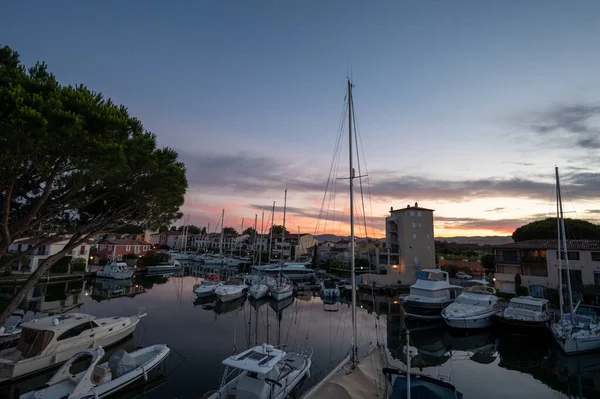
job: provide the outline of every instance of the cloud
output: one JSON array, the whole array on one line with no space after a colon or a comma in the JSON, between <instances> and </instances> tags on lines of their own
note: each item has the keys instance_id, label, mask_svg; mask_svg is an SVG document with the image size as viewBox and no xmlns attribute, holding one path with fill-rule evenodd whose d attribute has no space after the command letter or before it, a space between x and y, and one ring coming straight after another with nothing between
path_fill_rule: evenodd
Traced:
<instances>
[{"instance_id":1,"label":"cloud","mask_svg":"<svg viewBox=\"0 0 600 399\"><path fill-rule=\"evenodd\" d=\"M510 219L492 220L480 218L466 218L454 217L434 216L434 220L437 226L442 228L446 228L470 230L489 230L507 232L512 232L517 228L533 220L538 220L533 214L531 217L520 219Z\"/></svg>"},{"instance_id":2,"label":"cloud","mask_svg":"<svg viewBox=\"0 0 600 399\"><path fill-rule=\"evenodd\" d=\"M590 214L596 214L600 215L600 209L588 209L590 210L586 210L585 213Z\"/></svg>"},{"instance_id":3,"label":"cloud","mask_svg":"<svg viewBox=\"0 0 600 399\"><path fill-rule=\"evenodd\" d=\"M298 193L324 195L327 177L323 168L315 163L309 164L284 160L268 155L249 155L244 153L235 155L192 154L182 151L179 158L186 164L190 191L203 192L220 195L233 195L237 196L279 193L285 188ZM493 177L482 179L448 180L431 178L424 176L404 176L401 171L372 170L368 179L370 194L374 200L414 201L428 200L457 202L481 198L513 198L532 199L546 201L553 196L555 182L551 179L541 179L537 176L504 178ZM574 198L587 199L600 199L600 173L582 172L574 171L563 175L562 188ZM338 198L345 198L347 187L345 181L336 181Z\"/></svg>"},{"instance_id":4,"label":"cloud","mask_svg":"<svg viewBox=\"0 0 600 399\"><path fill-rule=\"evenodd\" d=\"M505 208L503 207L498 207L496 208L485 210L485 212L497 212L505 210Z\"/></svg>"},{"instance_id":5,"label":"cloud","mask_svg":"<svg viewBox=\"0 0 600 399\"><path fill-rule=\"evenodd\" d=\"M529 123L530 130L542 135L552 135L557 138L569 138L575 146L587 149L600 149L600 129L593 125L592 119L600 116L600 105L578 104L554 107L538 115L533 122Z\"/></svg>"}]
</instances>

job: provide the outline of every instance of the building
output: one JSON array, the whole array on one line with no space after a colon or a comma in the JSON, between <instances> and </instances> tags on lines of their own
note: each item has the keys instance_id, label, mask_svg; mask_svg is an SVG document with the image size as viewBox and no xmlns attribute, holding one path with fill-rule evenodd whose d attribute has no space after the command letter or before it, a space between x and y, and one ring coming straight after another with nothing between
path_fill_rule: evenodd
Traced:
<instances>
[{"instance_id":1,"label":"building","mask_svg":"<svg viewBox=\"0 0 600 399\"><path fill-rule=\"evenodd\" d=\"M390 208L390 216L386 217L386 248L376 248L376 261L380 274L365 276L363 282L374 281L379 284L396 284L409 285L415 283L415 274L417 270L436 267L435 258L434 227L433 210L421 207L415 202L414 207L409 205L405 208L397 209Z\"/></svg>"},{"instance_id":2,"label":"building","mask_svg":"<svg viewBox=\"0 0 600 399\"><path fill-rule=\"evenodd\" d=\"M532 295L541 295L545 288L559 289L558 248L556 239L551 240L531 240L508 244L494 246L496 289L501 292L510 293L515 293L515 277L518 273L521 277L521 285L527 287ZM567 240L567 244L571 283L573 291L582 292L584 285L600 285L600 240ZM565 263L563 260L563 284L566 285L566 278ZM564 252L560 257L564 259Z\"/></svg>"},{"instance_id":3,"label":"building","mask_svg":"<svg viewBox=\"0 0 600 399\"><path fill-rule=\"evenodd\" d=\"M166 232L153 233L149 235L150 239L149 243L154 246L155 245L166 245L170 247L170 248L174 248L182 245L182 237L181 239L183 233L179 231L164 231Z\"/></svg>"},{"instance_id":4,"label":"building","mask_svg":"<svg viewBox=\"0 0 600 399\"><path fill-rule=\"evenodd\" d=\"M65 236L52 240L48 240L31 254L27 256L29 260L27 264L21 263L15 266L17 271L22 272L26 271L32 273L36 270L42 261L62 251L68 243L71 236ZM13 251L20 254L29 250L39 244L39 240L32 238L16 239L9 247L8 251ZM85 269L87 272L88 259L90 251L90 243L84 243L67 253L65 256L71 256L74 261L76 259L86 263Z\"/></svg>"},{"instance_id":5,"label":"building","mask_svg":"<svg viewBox=\"0 0 600 399\"><path fill-rule=\"evenodd\" d=\"M134 254L140 256L146 255L151 249L151 244L147 242L143 241L128 239L114 239L112 240L106 239L104 240L100 240L97 244L97 248L96 255L92 261L93 264L98 264L102 261L110 258L118 261L123 260L125 255Z\"/></svg>"}]
</instances>

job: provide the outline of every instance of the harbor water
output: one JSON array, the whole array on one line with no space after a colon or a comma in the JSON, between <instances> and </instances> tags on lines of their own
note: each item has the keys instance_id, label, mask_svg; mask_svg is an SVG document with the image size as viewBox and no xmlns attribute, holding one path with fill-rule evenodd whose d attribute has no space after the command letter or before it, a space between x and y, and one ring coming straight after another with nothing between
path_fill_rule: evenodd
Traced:
<instances>
[{"instance_id":1,"label":"harbor water","mask_svg":"<svg viewBox=\"0 0 600 399\"><path fill-rule=\"evenodd\" d=\"M102 279L40 284L31 291L22 305L27 319L63 312L81 312L99 316L123 316L137 313L140 307L146 307L148 313L131 338L119 343L109 354L121 346L130 351L139 346L164 343L173 349L168 361L146 384L138 384L112 398L200 398L207 391L218 388L223 370L220 361L234 353L238 353L257 343L286 344L289 351L307 345L314 349L311 376L304 381L295 394L299 396L324 376L348 354L351 341L351 309L347 299L334 303L323 303L316 293L302 294L283 302L241 300L217 305L210 299L197 301L192 291L199 278L192 276L166 278L138 278L131 283ZM447 378L467 398L600 398L600 355L596 353L576 356L565 356L548 335L530 337L514 336L494 328L466 333L452 330L442 325L409 325L412 371ZM401 306L395 298L359 293L358 326L359 354L365 354L378 343L386 347L392 366L404 368L406 348L403 330L405 323ZM12 398L42 385L51 377L52 372L0 386L0 398ZM0 287L0 306L15 293L15 286Z\"/></svg>"}]
</instances>

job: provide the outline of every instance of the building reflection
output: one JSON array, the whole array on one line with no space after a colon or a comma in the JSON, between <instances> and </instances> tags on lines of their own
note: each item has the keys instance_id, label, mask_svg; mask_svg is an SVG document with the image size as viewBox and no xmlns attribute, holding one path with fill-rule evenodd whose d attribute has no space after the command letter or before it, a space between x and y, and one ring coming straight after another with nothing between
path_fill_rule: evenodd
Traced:
<instances>
[{"instance_id":1,"label":"building reflection","mask_svg":"<svg viewBox=\"0 0 600 399\"><path fill-rule=\"evenodd\" d=\"M83 303L83 298L87 281L83 280L76 280L78 281L56 282L36 285L30 290L25 298L18 307L25 312L52 314L57 314L64 313L79 308ZM20 288L19 286L6 286L0 288L0 306L6 306L12 297L17 293Z\"/></svg>"},{"instance_id":2,"label":"building reflection","mask_svg":"<svg viewBox=\"0 0 600 399\"><path fill-rule=\"evenodd\" d=\"M129 297L131 298L146 292L144 285L135 283L131 280L121 280L97 278L91 285L90 296L98 302L121 297Z\"/></svg>"}]
</instances>

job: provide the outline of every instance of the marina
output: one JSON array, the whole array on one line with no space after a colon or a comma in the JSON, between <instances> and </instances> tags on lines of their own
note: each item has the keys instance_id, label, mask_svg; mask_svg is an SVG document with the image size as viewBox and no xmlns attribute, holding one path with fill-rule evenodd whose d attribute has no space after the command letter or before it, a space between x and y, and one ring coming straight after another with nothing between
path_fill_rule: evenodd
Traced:
<instances>
[{"instance_id":1,"label":"marina","mask_svg":"<svg viewBox=\"0 0 600 399\"><path fill-rule=\"evenodd\" d=\"M67 289L69 283L50 283L34 288L39 292L54 293L61 293L55 299L66 304L62 308L71 313L69 302L80 302L77 312L86 312L97 317L135 314L139 307L146 307L148 315L142 319L133 335L106 352L110 355L121 347L133 352L137 347L164 343L171 349L171 353L160 375L124 394L145 398L199 398L205 393L218 388L223 372L221 362L235 351L239 354L257 345L287 341L291 348L307 345L314 349L310 378L305 378L299 387L298 395L317 383L349 353L351 316L349 298L343 295L336 303L337 312L327 312L317 290L313 293L297 295L279 303L263 297L260 301L243 299L210 306L197 304L193 289L200 279L192 274L184 277L172 276L168 278L139 276L132 286L144 287L144 291L132 296L114 295L108 290L98 291L96 280L85 280L79 288ZM404 368L406 358L404 325L410 328L412 371L433 375L450 375L450 380L466 398L504 398L508 396L558 398L568 395L595 399L600 393L600 387L596 382L600 376L600 358L597 353L566 356L555 343L547 329L530 338L519 335L512 335L497 327L465 332L450 328L442 322L424 324L406 319L401 305L396 297L376 296L358 292L357 297L357 314L359 354L364 356L377 339L375 316L379 317L378 327L380 342L384 345L392 366ZM10 398L18 390L21 394L42 385L52 377L53 371L0 386L0 396ZM42 315L31 310L25 313L25 321ZM123 281L111 280L113 291L129 289L117 286ZM61 307L47 303L40 307L60 311ZM199 266L187 266L186 274L193 272ZM10 287L0 287L0 291L7 291ZM502 388L490 390L490 385ZM503 384L509 378L513 383ZM121 398L118 393L110 397Z\"/></svg>"}]
</instances>

